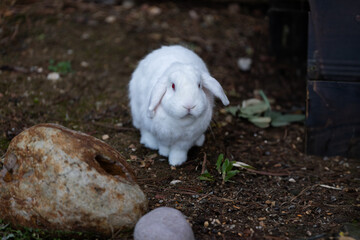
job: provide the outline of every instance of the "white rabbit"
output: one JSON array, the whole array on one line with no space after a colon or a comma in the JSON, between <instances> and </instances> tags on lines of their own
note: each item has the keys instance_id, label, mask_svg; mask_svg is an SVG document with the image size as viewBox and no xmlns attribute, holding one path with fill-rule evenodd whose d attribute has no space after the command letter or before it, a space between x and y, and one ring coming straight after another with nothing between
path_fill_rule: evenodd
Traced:
<instances>
[{"instance_id":1,"label":"white rabbit","mask_svg":"<svg viewBox=\"0 0 360 240\"><path fill-rule=\"evenodd\" d=\"M158 149L160 155L168 157L170 165L175 166L180 165L187 160L187 152L193 145L202 146L204 142L205 138L204 134L211 120L214 101L214 95L220 99L224 105L228 105L229 101L217 80L210 76L209 72L205 64L200 57L190 50L181 46L165 46L150 53L141 61L133 73L129 86L129 94L131 111L133 119L133 125L141 131L141 138L140 142L150 149Z\"/></svg>"}]
</instances>

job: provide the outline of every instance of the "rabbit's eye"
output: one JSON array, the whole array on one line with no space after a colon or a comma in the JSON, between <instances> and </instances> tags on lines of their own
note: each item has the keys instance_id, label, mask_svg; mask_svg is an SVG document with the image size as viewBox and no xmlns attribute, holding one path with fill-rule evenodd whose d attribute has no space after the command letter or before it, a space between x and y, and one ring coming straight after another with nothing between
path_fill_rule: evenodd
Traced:
<instances>
[{"instance_id":1,"label":"rabbit's eye","mask_svg":"<svg viewBox=\"0 0 360 240\"><path fill-rule=\"evenodd\" d=\"M201 88L201 86L202 85L198 84L198 87Z\"/></svg>"},{"instance_id":2,"label":"rabbit's eye","mask_svg":"<svg viewBox=\"0 0 360 240\"><path fill-rule=\"evenodd\" d=\"M175 92L175 85L176 84L172 83L172 88Z\"/></svg>"}]
</instances>

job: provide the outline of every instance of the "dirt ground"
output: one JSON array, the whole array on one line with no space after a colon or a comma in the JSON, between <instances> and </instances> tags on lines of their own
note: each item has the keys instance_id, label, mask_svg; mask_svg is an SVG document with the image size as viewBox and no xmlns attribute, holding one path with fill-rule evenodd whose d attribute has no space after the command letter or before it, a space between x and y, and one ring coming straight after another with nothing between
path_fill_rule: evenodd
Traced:
<instances>
[{"instance_id":1,"label":"dirt ground","mask_svg":"<svg viewBox=\"0 0 360 240\"><path fill-rule=\"evenodd\" d=\"M178 208L187 216L197 239L329 239L350 234L353 238L359 238L360 202L360 164L358 160L341 157L317 157L304 155L305 127L301 124L293 124L285 127L261 129L240 118L236 118L225 112L220 101L217 101L211 127L206 133L206 141L203 147L192 149L185 164L172 170L166 159L139 144L139 132L132 127L127 95L127 87L131 74L140 59L152 50L164 45L181 44L191 48L203 58L214 77L220 81L234 107L244 100L253 97L255 90L262 89L268 97L274 100L273 108L285 112L305 109L305 78L300 72L302 65L281 63L269 55L268 19L263 11L234 4L207 5L203 4L148 3L134 4L130 0L121 5L105 5L67 0L45 1L18 1L15 6L4 8L4 4L14 1L2 2L0 41L0 155L4 154L11 139L24 129L39 123L52 122L86 133L101 139L105 136L106 142L122 153L135 172L140 186L149 198L149 209L165 206ZM256 168L256 172L243 170L224 185L215 167L217 156L222 153L231 160L244 162ZM48 80L49 67L60 62L71 62L71 69L56 81ZM237 67L237 58L251 56L253 63L250 71L244 72ZM215 178L214 182L198 180L204 166ZM174 180L181 180L176 184L169 184Z\"/></svg>"}]
</instances>

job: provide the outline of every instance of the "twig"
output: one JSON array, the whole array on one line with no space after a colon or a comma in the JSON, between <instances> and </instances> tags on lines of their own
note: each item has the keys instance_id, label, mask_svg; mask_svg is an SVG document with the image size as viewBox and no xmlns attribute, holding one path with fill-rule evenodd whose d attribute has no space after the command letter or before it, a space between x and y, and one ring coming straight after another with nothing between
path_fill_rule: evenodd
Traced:
<instances>
[{"instance_id":1,"label":"twig","mask_svg":"<svg viewBox=\"0 0 360 240\"><path fill-rule=\"evenodd\" d=\"M17 66L1 65L0 68L0 70L4 71L8 71L12 72L10 71L16 72L27 73L29 72L26 68L18 66Z\"/></svg>"},{"instance_id":2,"label":"twig","mask_svg":"<svg viewBox=\"0 0 360 240\"><path fill-rule=\"evenodd\" d=\"M288 133L288 129L286 127L285 129L283 139L286 139Z\"/></svg>"},{"instance_id":3,"label":"twig","mask_svg":"<svg viewBox=\"0 0 360 240\"><path fill-rule=\"evenodd\" d=\"M203 162L202 163L202 167L201 174L203 174L205 172L206 168L207 156L205 152L204 153Z\"/></svg>"},{"instance_id":4,"label":"twig","mask_svg":"<svg viewBox=\"0 0 360 240\"><path fill-rule=\"evenodd\" d=\"M288 173L276 173L270 172L260 171L248 168L245 168L247 171L262 175L277 176L287 176L290 174Z\"/></svg>"},{"instance_id":5,"label":"twig","mask_svg":"<svg viewBox=\"0 0 360 240\"><path fill-rule=\"evenodd\" d=\"M318 185L319 184L315 184L317 185L309 186L305 188L296 196L291 199L290 202L292 202L297 198L303 194L303 193L309 189Z\"/></svg>"},{"instance_id":6,"label":"twig","mask_svg":"<svg viewBox=\"0 0 360 240\"><path fill-rule=\"evenodd\" d=\"M325 188L336 190L343 190L340 188L331 186L322 184L321 184L318 186Z\"/></svg>"},{"instance_id":7,"label":"twig","mask_svg":"<svg viewBox=\"0 0 360 240\"><path fill-rule=\"evenodd\" d=\"M269 240L284 240L288 238L279 237L271 236L264 236L264 239Z\"/></svg>"},{"instance_id":8,"label":"twig","mask_svg":"<svg viewBox=\"0 0 360 240\"><path fill-rule=\"evenodd\" d=\"M186 195L199 195L199 196L203 194L200 194L197 192L189 190L191 191L179 191L179 189L172 189L168 188L163 190L166 191L173 192Z\"/></svg>"},{"instance_id":9,"label":"twig","mask_svg":"<svg viewBox=\"0 0 360 240\"><path fill-rule=\"evenodd\" d=\"M325 207L326 206L337 208L341 207L342 208L350 208L354 206L352 205L338 205L328 204L324 203Z\"/></svg>"},{"instance_id":10,"label":"twig","mask_svg":"<svg viewBox=\"0 0 360 240\"><path fill-rule=\"evenodd\" d=\"M10 39L11 40L13 40L16 36L18 33L20 23L18 22L15 27L15 30Z\"/></svg>"},{"instance_id":11,"label":"twig","mask_svg":"<svg viewBox=\"0 0 360 240\"><path fill-rule=\"evenodd\" d=\"M93 125L102 127L111 129L119 131L136 131L136 129L132 128L123 127L119 127L111 125L95 122L92 122Z\"/></svg>"}]
</instances>

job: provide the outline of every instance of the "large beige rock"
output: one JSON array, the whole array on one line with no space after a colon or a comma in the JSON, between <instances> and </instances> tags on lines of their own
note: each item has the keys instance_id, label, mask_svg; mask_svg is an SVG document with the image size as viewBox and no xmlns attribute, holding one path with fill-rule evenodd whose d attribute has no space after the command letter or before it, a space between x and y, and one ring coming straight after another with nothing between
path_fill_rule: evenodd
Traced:
<instances>
[{"instance_id":1,"label":"large beige rock","mask_svg":"<svg viewBox=\"0 0 360 240\"><path fill-rule=\"evenodd\" d=\"M147 211L147 198L135 181L135 177L125 161L118 152L105 143L93 137L53 124L39 124L24 131L12 140L2 161L3 165L0 174L0 218L15 224L29 227L40 228L96 232L108 235L119 230L124 230L134 227L137 221Z\"/></svg>"}]
</instances>

